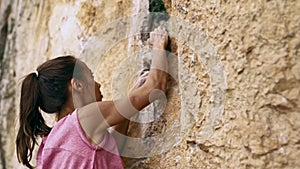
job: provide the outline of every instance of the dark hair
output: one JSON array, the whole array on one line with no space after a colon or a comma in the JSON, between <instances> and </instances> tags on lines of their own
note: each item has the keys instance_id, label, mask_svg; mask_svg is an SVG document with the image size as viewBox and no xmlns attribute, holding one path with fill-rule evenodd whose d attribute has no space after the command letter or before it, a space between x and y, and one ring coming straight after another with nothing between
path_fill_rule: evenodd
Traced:
<instances>
[{"instance_id":1,"label":"dark hair","mask_svg":"<svg viewBox=\"0 0 300 169\"><path fill-rule=\"evenodd\" d=\"M17 155L19 162L20 162L29 168L34 168L30 163L32 157L34 148L37 143L37 136L45 136L49 134L52 129L48 126L47 126L43 117L39 109L40 109L47 113L58 113L66 101L68 96L68 84L73 76L80 75L76 72L80 72L79 70L75 72L75 68L76 62L80 63L75 57L71 56L62 56L45 62L37 68L37 73L31 73L26 76L22 83L21 91L20 104L20 112L19 119L20 127L17 135L16 142Z\"/></svg>"}]
</instances>

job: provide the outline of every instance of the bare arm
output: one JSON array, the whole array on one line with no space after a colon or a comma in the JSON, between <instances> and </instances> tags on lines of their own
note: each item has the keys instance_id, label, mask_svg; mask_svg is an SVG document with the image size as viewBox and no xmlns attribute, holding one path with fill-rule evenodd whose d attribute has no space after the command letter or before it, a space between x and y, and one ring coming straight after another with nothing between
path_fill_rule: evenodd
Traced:
<instances>
[{"instance_id":1,"label":"bare arm","mask_svg":"<svg viewBox=\"0 0 300 169\"><path fill-rule=\"evenodd\" d=\"M131 91L128 96L122 99L114 101L106 101L93 103L83 107L78 110L78 117L81 125L87 136L91 142L96 144L100 143L104 135L107 128L121 123L128 119L137 112L141 110L148 105L166 91L168 74L167 71L168 67L165 49L168 40L167 35L164 31L160 29L156 29L155 31L150 33L150 41L153 45L153 55L151 68L148 76L144 84L140 87L136 89Z\"/></svg>"},{"instance_id":2,"label":"bare arm","mask_svg":"<svg viewBox=\"0 0 300 169\"><path fill-rule=\"evenodd\" d=\"M140 70L137 74L136 78L132 87L129 91L130 94L133 90L135 90L140 87L144 84L149 74L149 70L142 69L144 70ZM127 135L128 128L130 121L131 120L127 119L123 121L123 122L112 127L113 131L112 132L112 134L116 133L114 131L116 131L121 134L126 135Z\"/></svg>"}]
</instances>

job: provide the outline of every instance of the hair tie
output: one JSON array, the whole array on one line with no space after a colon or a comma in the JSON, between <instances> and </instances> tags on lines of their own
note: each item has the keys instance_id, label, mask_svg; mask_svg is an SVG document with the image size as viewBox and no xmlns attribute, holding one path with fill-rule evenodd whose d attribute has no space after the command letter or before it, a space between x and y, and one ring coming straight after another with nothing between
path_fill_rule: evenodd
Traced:
<instances>
[{"instance_id":1,"label":"hair tie","mask_svg":"<svg viewBox=\"0 0 300 169\"><path fill-rule=\"evenodd\" d=\"M37 70L35 70L34 72L38 78L39 74Z\"/></svg>"}]
</instances>

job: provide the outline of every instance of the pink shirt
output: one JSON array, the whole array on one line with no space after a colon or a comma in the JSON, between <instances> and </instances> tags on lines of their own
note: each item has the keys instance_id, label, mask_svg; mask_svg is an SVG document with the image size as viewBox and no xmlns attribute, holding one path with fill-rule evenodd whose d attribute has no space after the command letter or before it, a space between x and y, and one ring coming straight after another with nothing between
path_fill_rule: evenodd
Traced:
<instances>
[{"instance_id":1,"label":"pink shirt","mask_svg":"<svg viewBox=\"0 0 300 169\"><path fill-rule=\"evenodd\" d=\"M80 125L79 121L77 117L77 111L75 110L72 114L67 116L60 120L53 128L47 137L44 137L38 151L37 160L37 169L117 169L124 168L122 161L119 155L115 140L112 135L108 132L106 133L102 142L98 145L92 145L87 139L83 130Z\"/></svg>"}]
</instances>

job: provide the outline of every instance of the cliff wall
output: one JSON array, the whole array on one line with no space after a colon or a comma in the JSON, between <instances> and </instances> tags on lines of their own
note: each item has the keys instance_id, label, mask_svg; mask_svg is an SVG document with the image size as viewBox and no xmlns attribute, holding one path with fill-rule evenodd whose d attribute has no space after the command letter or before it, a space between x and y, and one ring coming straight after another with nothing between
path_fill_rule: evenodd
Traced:
<instances>
[{"instance_id":1,"label":"cliff wall","mask_svg":"<svg viewBox=\"0 0 300 169\"><path fill-rule=\"evenodd\" d=\"M147 40L149 31L161 24L166 26L170 35L169 57L170 61L170 84L166 98L154 103L132 119L130 126L127 150L123 152L126 168L300 168L298 160L300 153L300 52L300 4L298 0L283 1L279 0L253 1L213 1L184 0L142 1L108 0L96 1L82 0L24 1L17 0L13 1L4 0L0 2L0 82L0 165L4 168L21 168L16 159L14 144L17 120L21 80L23 76L35 70L38 65L48 59L67 54L75 55L85 61L96 74L96 80L102 84L104 99L114 99L126 94L130 86L125 84L131 83L136 71L150 64ZM148 12L163 12L162 17L154 15ZM53 124L53 117L47 117L48 122Z\"/></svg>"}]
</instances>

